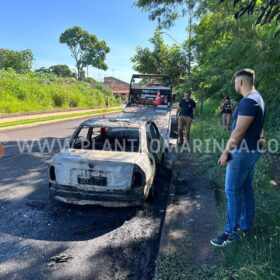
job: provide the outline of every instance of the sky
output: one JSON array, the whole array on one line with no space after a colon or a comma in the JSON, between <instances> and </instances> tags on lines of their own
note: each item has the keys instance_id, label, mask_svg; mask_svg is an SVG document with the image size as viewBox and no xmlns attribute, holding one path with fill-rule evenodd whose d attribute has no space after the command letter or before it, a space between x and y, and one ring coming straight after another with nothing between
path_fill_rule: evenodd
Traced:
<instances>
[{"instance_id":1,"label":"sky","mask_svg":"<svg viewBox=\"0 0 280 280\"><path fill-rule=\"evenodd\" d=\"M67 46L59 43L59 37L62 32L68 28L74 26L79 26L92 34L95 34L99 40L105 40L110 49L110 53L106 56L106 62L109 68L106 72L89 66L89 76L103 82L104 76L113 76L128 82L132 74L134 73L130 59L136 53L136 46L150 47L149 38L152 38L157 22L153 22L148 19L148 14L133 5L134 0L32 0L2 0L0 14L0 48L7 48L15 50L31 49L33 53L35 60L33 68L47 67L57 64L67 64L72 70L74 67L74 61ZM178 42L183 42L186 37L186 33L185 28L187 20L183 18L177 21L174 27L165 31ZM172 39L163 33L164 40L169 44L173 44Z\"/></svg>"}]
</instances>

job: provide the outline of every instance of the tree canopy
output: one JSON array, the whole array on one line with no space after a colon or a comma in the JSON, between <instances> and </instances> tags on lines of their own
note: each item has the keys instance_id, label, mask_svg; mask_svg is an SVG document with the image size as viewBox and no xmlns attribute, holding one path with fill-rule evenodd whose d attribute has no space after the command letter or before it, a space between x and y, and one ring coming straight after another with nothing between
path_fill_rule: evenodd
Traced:
<instances>
[{"instance_id":1,"label":"tree canopy","mask_svg":"<svg viewBox=\"0 0 280 280\"><path fill-rule=\"evenodd\" d=\"M180 80L186 77L187 73L187 56L184 52L179 46L175 44L170 46L164 43L160 29L157 29L154 34L154 36L149 40L152 44L153 48L152 50L146 47L145 48L138 46L136 50L136 54L130 59L134 64L134 70L142 73L149 74L165 74L169 75L172 79L174 84L178 84Z\"/></svg>"},{"instance_id":2,"label":"tree canopy","mask_svg":"<svg viewBox=\"0 0 280 280\"><path fill-rule=\"evenodd\" d=\"M197 1L191 0L136 0L136 6L140 8L149 13L149 18L152 20L160 19L162 26L166 28L170 27L179 16L184 16L194 9Z\"/></svg>"},{"instance_id":3,"label":"tree canopy","mask_svg":"<svg viewBox=\"0 0 280 280\"><path fill-rule=\"evenodd\" d=\"M10 68L14 69L16 72L21 73L26 73L30 71L31 71L33 60L33 56L32 51L28 49L26 50L20 51L16 51L8 49L2 49L4 48L0 49L0 69L5 69L6 71L9 67Z\"/></svg>"},{"instance_id":4,"label":"tree canopy","mask_svg":"<svg viewBox=\"0 0 280 280\"><path fill-rule=\"evenodd\" d=\"M224 3L224 1L228 7L230 1L220 0L209 1L203 0L198 1L188 0L136 0L136 6L143 9L149 13L149 18L152 20L159 18L163 21L164 27L170 27L178 17L186 15L190 9L199 14L204 13L209 11L209 6L213 6L211 7L214 8ZM259 0L261 1L254 0L246 1L236 0L232 0L231 3L234 8L233 13L236 19L238 19L247 13L249 15L257 14L255 20L255 24L268 24L274 21L279 25L280 19L280 0ZM276 32L276 34L280 32L279 28Z\"/></svg>"},{"instance_id":5,"label":"tree canopy","mask_svg":"<svg viewBox=\"0 0 280 280\"><path fill-rule=\"evenodd\" d=\"M67 65L61 64L57 64L59 65L54 65L50 67L49 66L50 73L53 73L61 77L73 77L73 73L75 75Z\"/></svg>"},{"instance_id":6,"label":"tree canopy","mask_svg":"<svg viewBox=\"0 0 280 280\"><path fill-rule=\"evenodd\" d=\"M193 26L193 34L191 39L186 35L186 40L184 45L193 47L194 62L191 76L186 76L185 82L178 84L181 89L191 88L201 96L202 101L204 97L218 100L224 96L228 95L235 99L240 98L236 95L232 81L233 74L238 70L245 68L251 68L255 70L256 74L257 87L261 92L267 104L267 125L273 127L272 123L280 123L279 109L277 107L280 100L279 87L280 89L280 78L279 74L280 64L280 43L279 36L275 36L279 28L277 24L279 20L276 12L279 8L279 1L257 1L254 7L248 5L251 1L234 1L235 5L230 1L223 1L211 0L207 1L196 1L194 9L196 13L196 20ZM158 15L164 17L164 10L158 10L166 5L171 9L179 9L179 6L186 7L186 1L176 0L139 0L138 4L148 9L162 11ZM157 57L158 48L155 48L153 52L138 47L137 55L142 54L141 60L148 67L159 59ZM239 13L237 18L236 14L243 7L250 7L250 16ZM146 70L144 64L139 67L135 68L141 72ZM260 21L260 15L258 11L262 11L263 18ZM262 6L267 8L262 10ZM163 41L160 45L165 45ZM166 65L163 60L162 65Z\"/></svg>"},{"instance_id":7,"label":"tree canopy","mask_svg":"<svg viewBox=\"0 0 280 280\"><path fill-rule=\"evenodd\" d=\"M280 20L280 1L278 0L267 0L263 1L258 1L261 2L258 8L258 14L255 23L258 24L266 24L271 23L275 18L277 22L277 24ZM240 4L240 6L238 10L237 10L235 14L235 18L237 19L244 15L246 12L248 15L252 15L255 11L258 5L257 0L252 0L244 4L244 2L240 0L233 0L233 6L238 6L236 5ZM220 3L224 2L224 0L220 0Z\"/></svg>"},{"instance_id":8,"label":"tree canopy","mask_svg":"<svg viewBox=\"0 0 280 280\"><path fill-rule=\"evenodd\" d=\"M74 77L76 76L74 72L72 72L70 68L66 65L62 64L57 64L59 65L55 65L48 67L50 68L42 67L41 68L34 70L37 72L52 73L58 76L63 77Z\"/></svg>"},{"instance_id":9,"label":"tree canopy","mask_svg":"<svg viewBox=\"0 0 280 280\"><path fill-rule=\"evenodd\" d=\"M75 26L66 30L61 34L60 39L60 43L65 44L70 48L71 54L75 61L75 65L77 73L77 78L81 81L84 69L84 68L88 66L92 66L99 69L105 70L109 67L105 64L106 55L110 50L105 41L101 40L99 41L96 35L88 33L88 32L77 26Z\"/></svg>"}]
</instances>

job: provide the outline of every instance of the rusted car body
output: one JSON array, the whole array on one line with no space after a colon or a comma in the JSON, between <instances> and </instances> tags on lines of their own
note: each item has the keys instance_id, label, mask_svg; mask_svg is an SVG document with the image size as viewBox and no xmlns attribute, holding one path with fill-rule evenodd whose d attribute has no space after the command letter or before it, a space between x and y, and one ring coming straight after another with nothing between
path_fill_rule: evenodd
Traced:
<instances>
[{"instance_id":1,"label":"rusted car body","mask_svg":"<svg viewBox=\"0 0 280 280\"><path fill-rule=\"evenodd\" d=\"M67 203L83 205L98 205L112 207L121 207L141 205L153 190L153 184L157 168L158 168L163 157L164 149L163 150L164 142L154 122L150 121L146 121L119 119L101 119L97 120L89 120L81 124L76 130L72 136L69 143L69 148L63 150L52 157L49 167L50 179L49 186L50 192L54 199Z\"/></svg>"}]
</instances>

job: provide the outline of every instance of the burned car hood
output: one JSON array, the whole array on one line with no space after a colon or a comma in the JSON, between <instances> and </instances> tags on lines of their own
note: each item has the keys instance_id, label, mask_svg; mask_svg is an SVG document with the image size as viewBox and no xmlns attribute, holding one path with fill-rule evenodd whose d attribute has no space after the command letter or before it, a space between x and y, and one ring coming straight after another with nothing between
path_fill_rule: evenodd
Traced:
<instances>
[{"instance_id":1,"label":"burned car hood","mask_svg":"<svg viewBox=\"0 0 280 280\"><path fill-rule=\"evenodd\" d=\"M85 161L91 160L104 161L115 162L132 163L132 164L136 163L139 158L140 158L141 154L140 152L125 152L107 151L87 150L71 149L67 149L53 156L52 161L54 163L58 163L61 159L76 161L87 160Z\"/></svg>"}]
</instances>

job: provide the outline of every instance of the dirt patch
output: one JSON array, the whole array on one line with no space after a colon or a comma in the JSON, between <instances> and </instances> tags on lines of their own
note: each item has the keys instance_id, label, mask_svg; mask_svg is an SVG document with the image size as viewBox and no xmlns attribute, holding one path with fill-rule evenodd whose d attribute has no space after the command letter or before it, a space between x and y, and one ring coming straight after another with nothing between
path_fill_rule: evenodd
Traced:
<instances>
[{"instance_id":1,"label":"dirt patch","mask_svg":"<svg viewBox=\"0 0 280 280\"><path fill-rule=\"evenodd\" d=\"M221 263L221 258L210 244L210 239L216 236L219 231L218 225L219 215L217 208L217 202L215 198L215 192L211 183L202 176L199 170L199 160L196 155L186 153L178 156L174 169L170 196L162 234L161 245L156 275L156 279L180 279L199 279L200 276L208 277ZM175 271L178 266L177 272L173 271L171 276L171 269L166 269L165 265L161 265L168 260L174 260L180 259L180 263L184 261L184 272L180 271L179 266L174 265ZM188 277L183 276L188 274Z\"/></svg>"}]
</instances>

